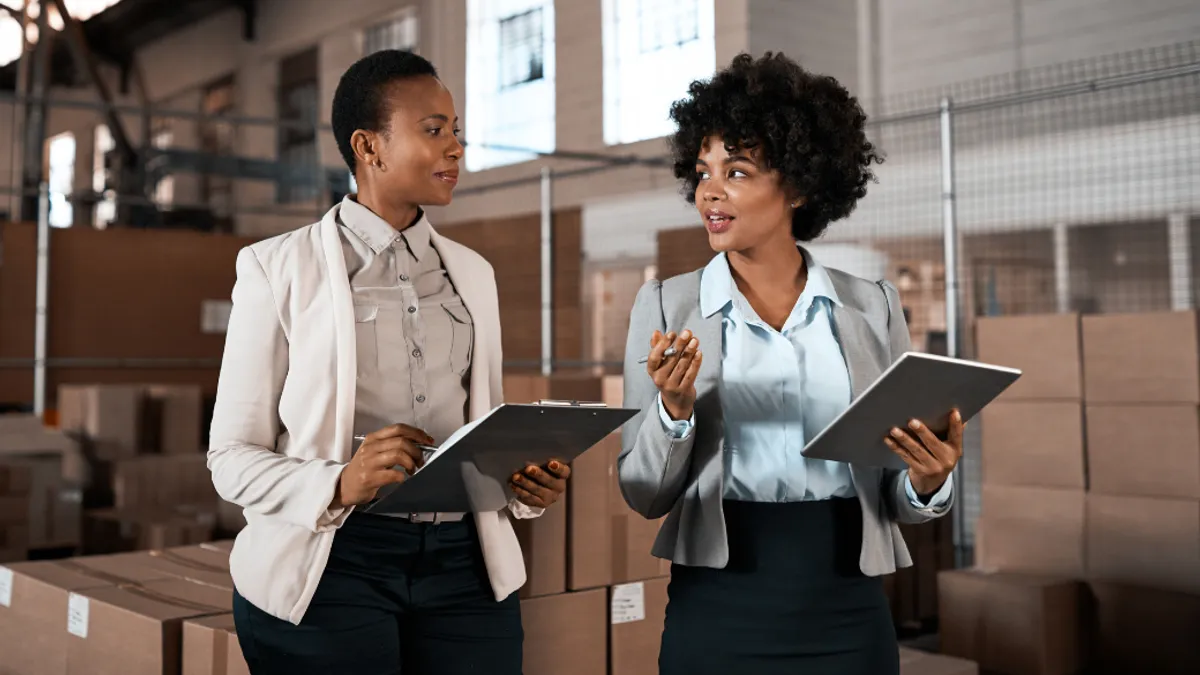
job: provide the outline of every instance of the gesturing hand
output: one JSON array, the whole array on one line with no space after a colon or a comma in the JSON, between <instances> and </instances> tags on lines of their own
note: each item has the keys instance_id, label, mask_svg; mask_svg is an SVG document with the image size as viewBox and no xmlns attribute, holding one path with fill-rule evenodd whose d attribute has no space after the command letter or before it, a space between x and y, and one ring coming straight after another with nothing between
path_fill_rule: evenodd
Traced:
<instances>
[{"instance_id":1,"label":"gesturing hand","mask_svg":"<svg viewBox=\"0 0 1200 675\"><path fill-rule=\"evenodd\" d=\"M885 439L886 444L909 466L909 478L915 491L921 496L928 496L940 489L952 472L962 456L964 423L958 409L950 413L949 426L945 440L938 438L926 425L915 419L910 421L908 430L893 428L890 437Z\"/></svg>"},{"instance_id":2,"label":"gesturing hand","mask_svg":"<svg viewBox=\"0 0 1200 675\"><path fill-rule=\"evenodd\" d=\"M402 482L424 463L422 451L417 447L417 443L432 445L434 441L425 431L403 424L397 424L386 427L367 436L350 461L342 470L331 508L363 504L371 501L382 486ZM402 467L403 471L393 467Z\"/></svg>"},{"instance_id":3,"label":"gesturing hand","mask_svg":"<svg viewBox=\"0 0 1200 675\"><path fill-rule=\"evenodd\" d=\"M695 381L702 363L702 354L699 350L699 343L689 330L685 330L677 336L673 331L665 335L656 330L651 337L651 349L646 363L647 370L659 391L667 413L675 420L685 420L691 417L697 396ZM675 355L663 356L668 347L675 347Z\"/></svg>"},{"instance_id":4,"label":"gesturing hand","mask_svg":"<svg viewBox=\"0 0 1200 675\"><path fill-rule=\"evenodd\" d=\"M566 489L566 480L571 472L569 466L556 460L552 460L545 465L540 467L531 464L522 471L513 475L510 479L510 485L520 502L530 507L545 508L556 502Z\"/></svg>"}]
</instances>

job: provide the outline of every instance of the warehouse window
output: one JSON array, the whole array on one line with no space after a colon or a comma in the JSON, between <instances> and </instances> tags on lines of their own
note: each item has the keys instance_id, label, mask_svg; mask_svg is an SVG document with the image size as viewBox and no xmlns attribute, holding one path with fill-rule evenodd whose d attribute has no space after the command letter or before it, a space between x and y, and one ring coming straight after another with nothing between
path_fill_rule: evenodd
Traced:
<instances>
[{"instance_id":1,"label":"warehouse window","mask_svg":"<svg viewBox=\"0 0 1200 675\"><path fill-rule=\"evenodd\" d=\"M49 224L53 227L70 227L73 223L73 206L70 200L73 192L76 149L76 140L73 133L65 132L51 138L47 141L49 172Z\"/></svg>"},{"instance_id":2,"label":"warehouse window","mask_svg":"<svg viewBox=\"0 0 1200 675\"><path fill-rule=\"evenodd\" d=\"M714 9L713 0L603 0L604 96L604 139L610 145L636 142L668 135L673 129L668 110L673 102L684 97L691 81L711 77L715 67Z\"/></svg>"},{"instance_id":3,"label":"warehouse window","mask_svg":"<svg viewBox=\"0 0 1200 675\"><path fill-rule=\"evenodd\" d=\"M94 132L93 155L92 189L99 196L93 214L93 224L98 229L104 229L113 223L116 219L116 198L114 193L108 191L108 174L106 160L108 153L115 149L115 143L110 130L106 124L101 124L96 127Z\"/></svg>"},{"instance_id":4,"label":"warehouse window","mask_svg":"<svg viewBox=\"0 0 1200 675\"><path fill-rule=\"evenodd\" d=\"M539 153L553 152L555 145L555 96L554 5L551 0L468 0L466 135L471 144L465 156L468 170L477 171L534 159Z\"/></svg>"},{"instance_id":5,"label":"warehouse window","mask_svg":"<svg viewBox=\"0 0 1200 675\"><path fill-rule=\"evenodd\" d=\"M317 135L315 126L318 115L318 51L314 48L285 59L280 63L279 115L283 121L292 123L279 128L279 155L280 171L292 176L315 176L318 157ZM316 200L318 187L313 182L305 180L290 180L281 175L277 190L278 201L282 203L294 203Z\"/></svg>"},{"instance_id":6,"label":"warehouse window","mask_svg":"<svg viewBox=\"0 0 1200 675\"><path fill-rule=\"evenodd\" d=\"M385 21L366 28L363 33L363 56L377 52L389 49L418 52L418 19L415 7L408 7Z\"/></svg>"}]
</instances>

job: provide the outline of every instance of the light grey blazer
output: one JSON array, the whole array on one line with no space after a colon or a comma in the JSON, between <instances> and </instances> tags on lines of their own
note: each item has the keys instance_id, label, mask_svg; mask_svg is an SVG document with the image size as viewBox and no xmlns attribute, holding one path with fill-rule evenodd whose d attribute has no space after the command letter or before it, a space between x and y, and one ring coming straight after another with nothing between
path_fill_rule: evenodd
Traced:
<instances>
[{"instance_id":1,"label":"light grey blazer","mask_svg":"<svg viewBox=\"0 0 1200 675\"><path fill-rule=\"evenodd\" d=\"M624 364L624 405L642 410L623 427L623 448L618 461L620 489L630 507L648 519L666 518L653 547L653 555L684 565L723 568L730 559L723 510L723 422L717 387L721 366L722 314L703 318L698 301L702 269L663 281L651 280L640 289L633 308ZM847 362L853 398L857 398L889 365L911 347L896 288L886 281L872 282L832 269L828 270L841 305L834 305L833 320ZM851 475L862 509L864 534L859 563L864 575L879 576L913 564L896 523L921 523L938 516L915 508L906 494L904 472L852 465ZM651 332L691 329L711 358L704 361L697 378L696 426L687 439L674 439L664 428L657 411L657 390L640 359L647 353Z\"/></svg>"}]
</instances>

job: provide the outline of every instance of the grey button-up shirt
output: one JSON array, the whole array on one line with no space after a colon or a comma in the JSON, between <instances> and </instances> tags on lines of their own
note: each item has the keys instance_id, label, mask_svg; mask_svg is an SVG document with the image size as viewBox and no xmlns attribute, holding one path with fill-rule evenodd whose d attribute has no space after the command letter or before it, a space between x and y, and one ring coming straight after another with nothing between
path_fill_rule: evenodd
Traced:
<instances>
[{"instance_id":1,"label":"grey button-up shirt","mask_svg":"<svg viewBox=\"0 0 1200 675\"><path fill-rule=\"evenodd\" d=\"M431 227L425 216L400 233L367 208L347 196L341 206L339 228L354 302L357 357L357 378L354 434L368 434L391 424L404 423L427 431L439 445L466 422L473 335L472 319L443 266L440 255L431 243Z\"/></svg>"}]
</instances>

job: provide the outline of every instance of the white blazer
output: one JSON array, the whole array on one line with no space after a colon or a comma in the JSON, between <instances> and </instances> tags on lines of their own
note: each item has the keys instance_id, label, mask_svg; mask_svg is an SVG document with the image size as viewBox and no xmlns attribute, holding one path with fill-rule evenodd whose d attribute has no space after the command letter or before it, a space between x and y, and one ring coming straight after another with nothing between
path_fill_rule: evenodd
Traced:
<instances>
[{"instance_id":1,"label":"white blazer","mask_svg":"<svg viewBox=\"0 0 1200 675\"><path fill-rule=\"evenodd\" d=\"M356 383L355 323L352 296L337 224L338 205L333 207L320 222L249 246L238 253L236 281L211 430L208 464L217 491L222 498L243 508L247 524L237 537L229 564L237 591L255 606L273 616L298 624L311 601L328 559L334 534L353 509L328 510L343 464L351 460ZM475 324L468 416L475 420L503 401L500 321L494 270L478 253L433 233L432 242ZM499 601L526 583L522 553L506 511L474 513L491 585ZM509 510L518 517L535 517L542 512L514 502Z\"/></svg>"}]
</instances>

